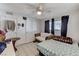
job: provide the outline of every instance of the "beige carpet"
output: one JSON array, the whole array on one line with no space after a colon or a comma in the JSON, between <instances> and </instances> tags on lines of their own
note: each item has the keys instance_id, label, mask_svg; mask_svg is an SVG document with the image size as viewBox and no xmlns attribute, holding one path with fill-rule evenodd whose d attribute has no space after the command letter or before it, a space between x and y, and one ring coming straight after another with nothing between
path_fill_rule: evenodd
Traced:
<instances>
[{"instance_id":1,"label":"beige carpet","mask_svg":"<svg viewBox=\"0 0 79 59\"><path fill-rule=\"evenodd\" d=\"M39 52L38 51L35 43L26 43L28 44L23 44L16 47L18 50L16 52L16 56L38 56L39 54Z\"/></svg>"}]
</instances>

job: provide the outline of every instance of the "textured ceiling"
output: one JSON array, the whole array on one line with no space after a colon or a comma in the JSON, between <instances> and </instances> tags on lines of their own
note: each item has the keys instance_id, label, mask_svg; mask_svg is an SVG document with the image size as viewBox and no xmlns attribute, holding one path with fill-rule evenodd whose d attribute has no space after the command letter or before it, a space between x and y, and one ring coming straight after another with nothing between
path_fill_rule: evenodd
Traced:
<instances>
[{"instance_id":1,"label":"textured ceiling","mask_svg":"<svg viewBox=\"0 0 79 59\"><path fill-rule=\"evenodd\" d=\"M67 13L73 12L79 9L79 6L78 8L79 4L75 3L47 3L41 4L43 7L43 14L40 16L36 14L36 6L37 8L39 4L35 3L29 3L31 4L25 3L20 4L22 3L17 3L15 4L0 4L0 11L8 12L6 11L11 12L14 14L22 15L32 17L38 19L45 19L52 18L52 17L64 14L69 14Z\"/></svg>"}]
</instances>

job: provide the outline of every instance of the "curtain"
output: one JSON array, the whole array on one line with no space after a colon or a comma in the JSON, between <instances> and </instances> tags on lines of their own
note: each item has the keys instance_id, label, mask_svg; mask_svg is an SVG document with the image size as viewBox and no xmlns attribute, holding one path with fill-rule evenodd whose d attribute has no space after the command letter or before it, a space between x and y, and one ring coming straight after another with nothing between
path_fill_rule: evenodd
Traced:
<instances>
[{"instance_id":1,"label":"curtain","mask_svg":"<svg viewBox=\"0 0 79 59\"><path fill-rule=\"evenodd\" d=\"M49 20L46 20L45 23L45 33L50 33L49 26Z\"/></svg>"},{"instance_id":2,"label":"curtain","mask_svg":"<svg viewBox=\"0 0 79 59\"><path fill-rule=\"evenodd\" d=\"M54 34L54 19L52 19L51 28L51 33Z\"/></svg>"},{"instance_id":3,"label":"curtain","mask_svg":"<svg viewBox=\"0 0 79 59\"><path fill-rule=\"evenodd\" d=\"M61 21L62 22L61 29L61 36L62 36L66 37L67 33L67 27L69 16L62 16Z\"/></svg>"}]
</instances>

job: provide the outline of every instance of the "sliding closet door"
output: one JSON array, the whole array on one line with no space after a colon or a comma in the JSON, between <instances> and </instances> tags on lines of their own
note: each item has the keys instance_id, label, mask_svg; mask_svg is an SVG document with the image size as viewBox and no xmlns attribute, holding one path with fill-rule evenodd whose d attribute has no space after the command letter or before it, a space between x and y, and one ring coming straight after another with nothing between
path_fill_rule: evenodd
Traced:
<instances>
[{"instance_id":1,"label":"sliding closet door","mask_svg":"<svg viewBox=\"0 0 79 59\"><path fill-rule=\"evenodd\" d=\"M66 37L67 33L67 27L69 16L62 16L61 21L62 21L61 30L61 36L62 36Z\"/></svg>"},{"instance_id":2,"label":"sliding closet door","mask_svg":"<svg viewBox=\"0 0 79 59\"><path fill-rule=\"evenodd\" d=\"M51 24L51 33L54 34L54 19L52 19Z\"/></svg>"},{"instance_id":3,"label":"sliding closet door","mask_svg":"<svg viewBox=\"0 0 79 59\"><path fill-rule=\"evenodd\" d=\"M45 21L45 33L50 33L49 26L49 20Z\"/></svg>"}]
</instances>

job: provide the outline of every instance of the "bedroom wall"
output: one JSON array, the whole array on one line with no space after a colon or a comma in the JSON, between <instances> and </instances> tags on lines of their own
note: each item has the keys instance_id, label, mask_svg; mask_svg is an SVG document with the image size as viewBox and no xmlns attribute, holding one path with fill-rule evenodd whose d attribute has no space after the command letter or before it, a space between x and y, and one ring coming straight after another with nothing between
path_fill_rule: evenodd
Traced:
<instances>
[{"instance_id":1,"label":"bedroom wall","mask_svg":"<svg viewBox=\"0 0 79 59\"><path fill-rule=\"evenodd\" d=\"M20 30L18 31L18 36L21 36L22 38L21 40L17 41L16 45L19 45L24 43L28 43L34 41L35 38L34 38L34 34L37 33L41 32L41 30L42 28L41 28L41 20L35 19L34 18L27 18L27 20L23 22L25 22L25 29L23 34L23 31ZM22 19L21 21L23 21ZM20 22L20 21L19 21ZM29 22L29 23L28 22ZM28 23L28 24L27 23Z\"/></svg>"},{"instance_id":2,"label":"bedroom wall","mask_svg":"<svg viewBox=\"0 0 79 59\"><path fill-rule=\"evenodd\" d=\"M35 22L35 25L32 26L33 28L31 28L31 31L34 27L34 26L36 26L36 30L31 32L27 32L27 29L25 29L26 27L25 26L27 26L27 24L25 24L27 21L23 20L22 17L24 16L12 15L8 15L4 13L0 13L0 29L3 28L4 28L4 21L7 20L11 20L15 21L16 26L15 31L10 31L6 34L7 36L7 38L15 37L18 36L16 37L20 37L22 38L18 41L17 41L16 45L18 45L24 43L32 42L34 39L34 34L38 32L41 32L41 28L40 27L41 21L33 18L28 18L30 17L26 18L29 20L33 20L30 22ZM24 25L24 27L19 27L17 25L18 23L22 23L20 24L24 23Z\"/></svg>"},{"instance_id":3,"label":"bedroom wall","mask_svg":"<svg viewBox=\"0 0 79 59\"><path fill-rule=\"evenodd\" d=\"M41 31L39 32L44 32L44 28L45 24L44 19L41 19L40 24L40 29Z\"/></svg>"},{"instance_id":4,"label":"bedroom wall","mask_svg":"<svg viewBox=\"0 0 79 59\"><path fill-rule=\"evenodd\" d=\"M75 12L70 14L68 26L68 30L67 35L68 36L72 38L74 42L79 42L79 11L77 11Z\"/></svg>"},{"instance_id":5,"label":"bedroom wall","mask_svg":"<svg viewBox=\"0 0 79 59\"><path fill-rule=\"evenodd\" d=\"M77 11L75 12L67 14L71 16L69 18L68 29L67 36L72 37L74 42L79 42L79 11ZM29 42L33 41L31 39L33 36L34 38L34 33L39 32L44 32L44 24L45 26L44 21L47 19L43 19L39 20L40 19L37 20L36 18L35 20L37 23L37 32L36 30L33 34L29 33L28 33L27 37L29 38L25 39L25 37L22 37L26 34L23 35L22 33L24 32L25 34L25 30L22 30L26 28L22 28L18 30L17 29L18 27L16 26L16 29L13 33L15 35L13 36L20 36L26 40L21 40L17 43L19 44L19 42L26 42L24 41ZM24 22L25 24L25 21L23 21L22 16L12 16L1 13L0 14L0 28L2 28L4 24L4 22L2 21L7 20L14 20L16 23L16 24L17 26L17 21L18 22ZM32 18L29 20L34 20ZM63 13L62 17L64 15ZM15 32L18 31L18 33ZM9 35L13 34L12 33L10 34ZM31 38L29 36L30 34ZM58 16L57 17L58 19ZM60 17L60 16L59 15L59 17ZM56 18L56 17L55 16L55 18ZM20 32L19 33L19 31L20 31Z\"/></svg>"},{"instance_id":6,"label":"bedroom wall","mask_svg":"<svg viewBox=\"0 0 79 59\"><path fill-rule=\"evenodd\" d=\"M58 17L58 15L54 17L55 16L52 16L56 19L58 19L59 17L59 20L61 16L68 15L69 15L69 19L67 31L67 36L72 38L74 42L79 42L79 11L75 11L75 12L64 14L63 13L60 17L60 15ZM41 29L42 27L42 32L44 32L44 22L46 19L42 21L42 26Z\"/></svg>"},{"instance_id":7,"label":"bedroom wall","mask_svg":"<svg viewBox=\"0 0 79 59\"><path fill-rule=\"evenodd\" d=\"M16 15L16 17L14 16L7 15L2 13L0 13L0 29L4 29L4 21L7 20L11 20L16 22L17 17ZM12 32L16 32L16 28L15 26L15 31ZM15 33L14 37L16 35ZM16 23L15 24L16 26Z\"/></svg>"}]
</instances>

